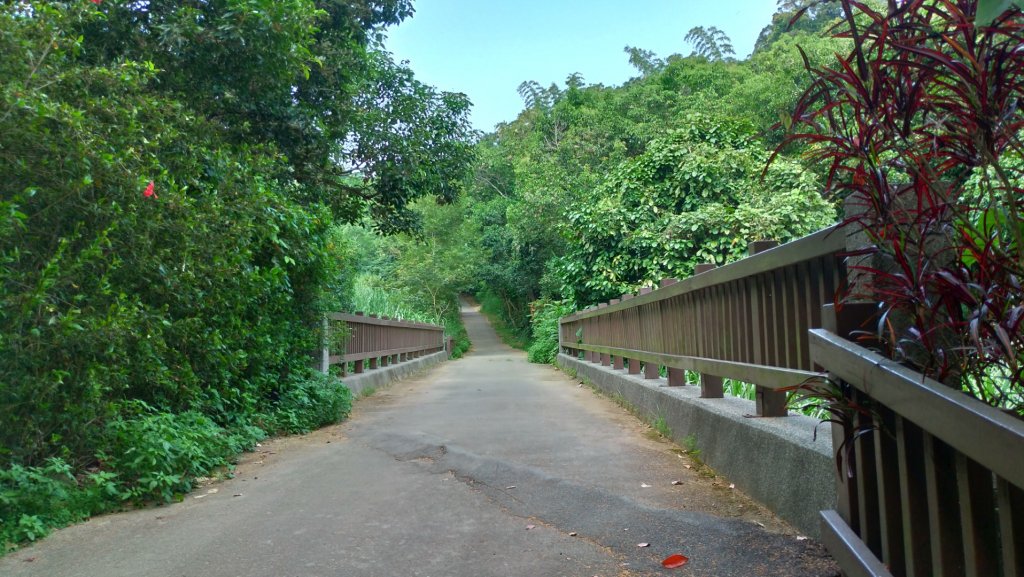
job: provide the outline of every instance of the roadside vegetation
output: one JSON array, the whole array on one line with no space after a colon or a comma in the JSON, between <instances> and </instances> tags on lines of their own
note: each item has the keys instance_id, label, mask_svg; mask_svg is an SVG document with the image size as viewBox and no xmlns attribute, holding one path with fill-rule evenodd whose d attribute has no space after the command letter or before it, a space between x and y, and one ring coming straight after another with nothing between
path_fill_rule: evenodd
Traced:
<instances>
[{"instance_id":1,"label":"roadside vegetation","mask_svg":"<svg viewBox=\"0 0 1024 577\"><path fill-rule=\"evenodd\" d=\"M252 0L203 3L78 0L0 3L0 311L0 552L90 515L136 504L177 500L200 477L228 471L234 456L268 435L307 431L346 417L352 400L347 388L311 369L310 354L318 345L321 313L346 307L356 298L354 246L341 227L348 222L403 239L408 252L423 251L413 236L431 221L412 206L424 196L436 205L455 202L473 154L466 97L426 87L381 49L383 28L412 15L408 0L372 0L348 2ZM452 314L421 307L412 291L401 301L442 321Z\"/></svg>"}]
</instances>

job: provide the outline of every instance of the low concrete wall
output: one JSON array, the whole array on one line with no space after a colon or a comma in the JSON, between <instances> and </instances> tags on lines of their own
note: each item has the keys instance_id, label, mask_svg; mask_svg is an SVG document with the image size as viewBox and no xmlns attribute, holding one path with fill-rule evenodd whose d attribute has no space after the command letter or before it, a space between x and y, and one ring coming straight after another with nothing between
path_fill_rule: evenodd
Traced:
<instances>
[{"instance_id":1,"label":"low concrete wall","mask_svg":"<svg viewBox=\"0 0 1024 577\"><path fill-rule=\"evenodd\" d=\"M807 535L820 538L820 510L835 508L836 494L835 490L836 470L833 458L830 429L823 424L815 441L814 429L819 421L802 415L777 418L750 418L756 410L752 401L727 396L721 399L700 399L699 386L668 387L665 379L648 380L606 367L560 354L556 362L564 370L572 371L609 395L619 396L651 420L663 418L677 443L692 436L701 459L744 492Z\"/></svg>"},{"instance_id":2,"label":"low concrete wall","mask_svg":"<svg viewBox=\"0 0 1024 577\"><path fill-rule=\"evenodd\" d=\"M370 387L378 388L435 365L448 359L448 351L442 351L411 360L374 369L367 369L364 373L350 374L340 379L351 391L354 397L359 395L362 391Z\"/></svg>"}]
</instances>

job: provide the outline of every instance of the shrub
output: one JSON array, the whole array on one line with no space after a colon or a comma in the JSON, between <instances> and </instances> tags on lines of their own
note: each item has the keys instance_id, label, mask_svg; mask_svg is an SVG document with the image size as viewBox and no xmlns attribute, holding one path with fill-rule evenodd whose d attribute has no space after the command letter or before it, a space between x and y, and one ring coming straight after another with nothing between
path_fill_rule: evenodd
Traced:
<instances>
[{"instance_id":1,"label":"shrub","mask_svg":"<svg viewBox=\"0 0 1024 577\"><path fill-rule=\"evenodd\" d=\"M102 468L116 475L117 481L124 488L126 498L142 501L157 499L169 502L182 493L189 491L195 478L206 475L219 467L228 466L237 449L237 441L222 428L201 413L190 411L178 414L153 412L152 408L140 401L130 403L127 413L136 415L116 418L106 426L102 448L98 454Z\"/></svg>"},{"instance_id":2,"label":"shrub","mask_svg":"<svg viewBox=\"0 0 1024 577\"><path fill-rule=\"evenodd\" d=\"M69 465L61 459L51 457L44 466L32 467L13 465L6 469L0 469L0 554L12 544L23 541L34 541L47 535L52 527L76 521L88 515L89 511L83 511L78 499L74 497L77 487Z\"/></svg>"},{"instance_id":3,"label":"shrub","mask_svg":"<svg viewBox=\"0 0 1024 577\"><path fill-rule=\"evenodd\" d=\"M981 4L976 0L910 0L873 9L871 4L841 0L845 24L836 28L838 36L852 40L854 49L830 67L809 67L814 82L798 101L789 140L811 143L810 158L830 168L829 185L835 194L849 198L847 221L870 240L869 256L850 267L863 275L852 285L851 299L879 302L878 331L891 356L951 386L961 388L990 404L1024 413L1024 224L1024 145L1024 112L1019 103L1024 74L1024 18L1014 6L985 26L973 19Z\"/></svg>"},{"instance_id":4,"label":"shrub","mask_svg":"<svg viewBox=\"0 0 1024 577\"><path fill-rule=\"evenodd\" d=\"M532 343L528 350L528 358L529 362L546 364L553 363L558 353L558 344L559 318L573 312L573 308L568 301L554 301L546 299L540 299L532 303L531 327L533 338Z\"/></svg>"},{"instance_id":5,"label":"shrub","mask_svg":"<svg viewBox=\"0 0 1024 577\"><path fill-rule=\"evenodd\" d=\"M295 382L282 393L271 414L267 416L268 423L275 431L283 433L305 433L324 426L335 423L345 418L351 412L352 400L351 391L333 376L311 371L308 376Z\"/></svg>"}]
</instances>

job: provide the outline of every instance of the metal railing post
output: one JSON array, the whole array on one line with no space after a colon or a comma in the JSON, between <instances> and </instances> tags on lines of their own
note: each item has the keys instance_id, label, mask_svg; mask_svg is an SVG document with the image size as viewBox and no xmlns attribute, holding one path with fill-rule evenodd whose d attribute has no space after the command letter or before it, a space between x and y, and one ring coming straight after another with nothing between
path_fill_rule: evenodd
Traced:
<instances>
[{"instance_id":1,"label":"metal railing post","mask_svg":"<svg viewBox=\"0 0 1024 577\"><path fill-rule=\"evenodd\" d=\"M329 335L329 318L324 314L322 321L322 350L320 371L324 374L329 374L330 364Z\"/></svg>"},{"instance_id":2,"label":"metal railing post","mask_svg":"<svg viewBox=\"0 0 1024 577\"><path fill-rule=\"evenodd\" d=\"M756 416L775 417L787 416L787 394L755 384ZM755 310L755 320L763 325L773 313L769 309L773 308L775 296L772 287L768 286L763 288L754 298ZM774 240L761 240L752 242L748 247L748 255L752 256L778 246L778 242ZM768 344L759 338L761 326L757 326L755 330L755 342L761 343L755 352L758 364L769 364L765 359Z\"/></svg>"},{"instance_id":3,"label":"metal railing post","mask_svg":"<svg viewBox=\"0 0 1024 577\"><path fill-rule=\"evenodd\" d=\"M686 384L685 375L685 370L673 367L666 367L668 386L682 386ZM678 279L672 278L668 278L660 281L659 288L664 288L679 283ZM662 329L662 344L666 343L667 335L667 328L663 316Z\"/></svg>"},{"instance_id":4,"label":"metal railing post","mask_svg":"<svg viewBox=\"0 0 1024 577\"><path fill-rule=\"evenodd\" d=\"M701 391L701 398L724 398L724 389L722 377L702 373L699 375ZM695 276L710 271L718 267L712 263L697 264L695 270ZM720 329L723 327L715 327Z\"/></svg>"}]
</instances>

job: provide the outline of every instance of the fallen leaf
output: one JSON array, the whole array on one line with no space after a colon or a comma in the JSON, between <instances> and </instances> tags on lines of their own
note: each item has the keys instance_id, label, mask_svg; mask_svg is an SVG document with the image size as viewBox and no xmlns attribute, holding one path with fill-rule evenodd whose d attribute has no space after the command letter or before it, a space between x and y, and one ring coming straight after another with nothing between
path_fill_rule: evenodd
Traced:
<instances>
[{"instance_id":1,"label":"fallen leaf","mask_svg":"<svg viewBox=\"0 0 1024 577\"><path fill-rule=\"evenodd\" d=\"M691 465L687 464L683 466L687 469L691 469Z\"/></svg>"},{"instance_id":2,"label":"fallen leaf","mask_svg":"<svg viewBox=\"0 0 1024 577\"><path fill-rule=\"evenodd\" d=\"M240 493L235 493L237 494L233 494L233 497L239 497L244 496Z\"/></svg>"},{"instance_id":3,"label":"fallen leaf","mask_svg":"<svg viewBox=\"0 0 1024 577\"><path fill-rule=\"evenodd\" d=\"M203 494L205 495L198 495L193 498L195 499L199 499L203 498L208 495Z\"/></svg>"},{"instance_id":4,"label":"fallen leaf","mask_svg":"<svg viewBox=\"0 0 1024 577\"><path fill-rule=\"evenodd\" d=\"M515 489L516 487L516 485L511 485L506 487L507 490Z\"/></svg>"},{"instance_id":5,"label":"fallen leaf","mask_svg":"<svg viewBox=\"0 0 1024 577\"><path fill-rule=\"evenodd\" d=\"M650 544L646 542L642 542L644 543L638 543L637 546L641 548L645 548L650 546Z\"/></svg>"},{"instance_id":6,"label":"fallen leaf","mask_svg":"<svg viewBox=\"0 0 1024 577\"><path fill-rule=\"evenodd\" d=\"M23 562L27 562L30 563L35 561L36 559L36 557L30 557L23 559Z\"/></svg>"},{"instance_id":7,"label":"fallen leaf","mask_svg":"<svg viewBox=\"0 0 1024 577\"><path fill-rule=\"evenodd\" d=\"M676 480L675 480L670 483L673 485L681 485L683 484L682 481Z\"/></svg>"},{"instance_id":8,"label":"fallen leaf","mask_svg":"<svg viewBox=\"0 0 1024 577\"><path fill-rule=\"evenodd\" d=\"M808 538L809 537L797 535L799 536L796 536L796 540L800 541L804 541L808 539Z\"/></svg>"},{"instance_id":9,"label":"fallen leaf","mask_svg":"<svg viewBox=\"0 0 1024 577\"><path fill-rule=\"evenodd\" d=\"M729 487L728 485L729 489L735 489L735 484L731 483L730 482Z\"/></svg>"},{"instance_id":10,"label":"fallen leaf","mask_svg":"<svg viewBox=\"0 0 1024 577\"><path fill-rule=\"evenodd\" d=\"M207 494L214 494L218 492L220 490L217 488L212 488L207 491Z\"/></svg>"},{"instance_id":11,"label":"fallen leaf","mask_svg":"<svg viewBox=\"0 0 1024 577\"><path fill-rule=\"evenodd\" d=\"M649 488L652 486L650 485L645 483L641 483L641 487L644 488Z\"/></svg>"},{"instance_id":12,"label":"fallen leaf","mask_svg":"<svg viewBox=\"0 0 1024 577\"><path fill-rule=\"evenodd\" d=\"M570 532L568 536L575 537L578 535L577 532Z\"/></svg>"},{"instance_id":13,"label":"fallen leaf","mask_svg":"<svg viewBox=\"0 0 1024 577\"><path fill-rule=\"evenodd\" d=\"M680 554L673 554L666 558L662 561L662 565L666 568L672 569L676 568L681 567L687 563L689 559L685 556Z\"/></svg>"},{"instance_id":14,"label":"fallen leaf","mask_svg":"<svg viewBox=\"0 0 1024 577\"><path fill-rule=\"evenodd\" d=\"M526 530L531 530L535 528L535 525L531 524L526 526Z\"/></svg>"}]
</instances>

